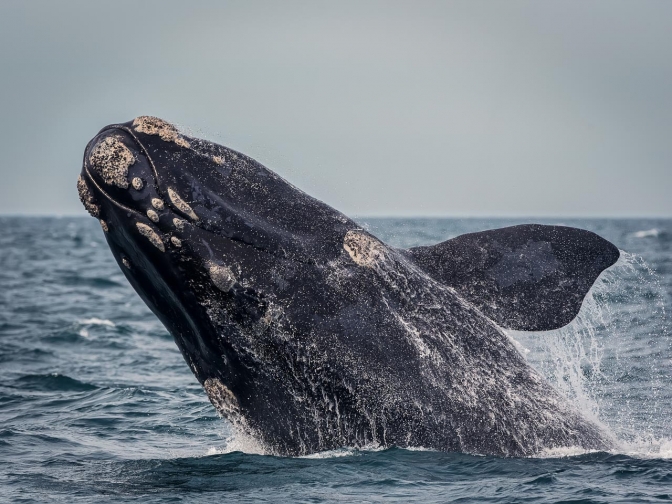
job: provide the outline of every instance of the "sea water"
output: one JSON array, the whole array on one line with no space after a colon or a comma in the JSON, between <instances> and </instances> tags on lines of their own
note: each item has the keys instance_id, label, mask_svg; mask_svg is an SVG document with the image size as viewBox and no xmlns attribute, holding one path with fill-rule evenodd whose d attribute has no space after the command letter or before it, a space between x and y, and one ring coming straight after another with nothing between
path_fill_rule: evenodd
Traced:
<instances>
[{"instance_id":1,"label":"sea water","mask_svg":"<svg viewBox=\"0 0 672 504\"><path fill-rule=\"evenodd\" d=\"M655 502L672 500L672 342L669 313L672 308L672 220L482 219L357 219L361 225L388 243L400 247L431 244L465 233L526 222L570 225L595 231L625 251L617 264L602 275L586 299L577 320L560 330L540 333L507 332L519 352L587 416L604 425L618 440L617 450L588 453L572 448L552 451L533 458L501 458L429 451L372 448L365 450L342 449L300 458L277 457L261 454L255 444L234 435L226 421L219 418L163 326L136 295L114 261L96 219L0 217L0 501L13 502L321 502Z\"/></svg>"}]
</instances>

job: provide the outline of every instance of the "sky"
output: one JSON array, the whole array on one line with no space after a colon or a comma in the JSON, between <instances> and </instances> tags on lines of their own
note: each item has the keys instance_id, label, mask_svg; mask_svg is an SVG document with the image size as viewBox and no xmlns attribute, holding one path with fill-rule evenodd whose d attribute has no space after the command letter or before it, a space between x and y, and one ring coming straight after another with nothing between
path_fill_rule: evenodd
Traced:
<instances>
[{"instance_id":1,"label":"sky","mask_svg":"<svg viewBox=\"0 0 672 504\"><path fill-rule=\"evenodd\" d=\"M549 1L290 1L74 1L2 0L0 10L0 214L85 214L75 187L85 145L105 125L151 114L175 123L187 133L221 143L253 157L305 191L351 216L672 216L672 0Z\"/></svg>"}]
</instances>

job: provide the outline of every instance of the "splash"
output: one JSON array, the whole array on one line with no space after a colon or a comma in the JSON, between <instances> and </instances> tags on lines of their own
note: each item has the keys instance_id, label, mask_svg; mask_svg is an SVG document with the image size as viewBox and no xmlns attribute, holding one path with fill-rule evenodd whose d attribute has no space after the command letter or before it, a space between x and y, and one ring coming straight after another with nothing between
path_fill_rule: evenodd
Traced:
<instances>
[{"instance_id":1,"label":"splash","mask_svg":"<svg viewBox=\"0 0 672 504\"><path fill-rule=\"evenodd\" d=\"M636 238L657 237L660 235L660 230L656 228L652 229L638 231L632 234Z\"/></svg>"},{"instance_id":2,"label":"splash","mask_svg":"<svg viewBox=\"0 0 672 504\"><path fill-rule=\"evenodd\" d=\"M652 456L668 458L672 450L672 423L666 411L665 389L669 387L670 371L654 363L666 362L663 355L670 355L671 342L669 325L665 304L666 294L658 276L641 257L621 251L621 257L617 263L602 274L585 299L579 314L573 322L558 330L537 333L506 331L522 355L558 390L574 404L587 417L606 427L619 442L619 453L644 457ZM561 453L556 451L541 454L542 458L577 455L571 447Z\"/></svg>"},{"instance_id":3,"label":"splash","mask_svg":"<svg viewBox=\"0 0 672 504\"><path fill-rule=\"evenodd\" d=\"M347 457L358 456L368 452L377 452L386 450L388 448L383 447L376 443L357 448L347 447L324 451L302 456L298 458L313 459L327 459Z\"/></svg>"},{"instance_id":4,"label":"splash","mask_svg":"<svg viewBox=\"0 0 672 504\"><path fill-rule=\"evenodd\" d=\"M248 454L265 455L270 455L255 438L240 431L233 429L233 432L226 438L224 446L220 447L209 447L205 455L207 456L227 454L235 452L240 452Z\"/></svg>"},{"instance_id":5,"label":"splash","mask_svg":"<svg viewBox=\"0 0 672 504\"><path fill-rule=\"evenodd\" d=\"M110 327L116 327L115 323L107 319L102 319L94 317L93 318L85 319L78 320L78 324L85 325L100 325Z\"/></svg>"}]
</instances>

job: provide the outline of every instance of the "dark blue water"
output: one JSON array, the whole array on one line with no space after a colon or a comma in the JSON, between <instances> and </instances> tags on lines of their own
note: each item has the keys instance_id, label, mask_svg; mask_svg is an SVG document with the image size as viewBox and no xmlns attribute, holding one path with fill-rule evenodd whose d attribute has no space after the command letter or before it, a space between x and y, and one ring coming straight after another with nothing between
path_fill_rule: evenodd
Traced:
<instances>
[{"instance_id":1,"label":"dark blue water","mask_svg":"<svg viewBox=\"0 0 672 504\"><path fill-rule=\"evenodd\" d=\"M672 307L672 220L562 220L566 224L594 230L630 253L603 276L584 304L579 319L565 329L546 333L510 333L522 354L588 415L605 424L622 442L614 453L584 453L571 449L531 459L505 459L415 450L341 450L306 458L282 458L242 452L249 449L217 415L168 334L127 283L108 250L97 221L89 218L3 218L0 227L0 500L10 502L260 502L655 502L672 500L672 352L668 312ZM511 220L393 219L359 219L373 232L392 245L405 246L432 243L466 232L519 223Z\"/></svg>"}]
</instances>

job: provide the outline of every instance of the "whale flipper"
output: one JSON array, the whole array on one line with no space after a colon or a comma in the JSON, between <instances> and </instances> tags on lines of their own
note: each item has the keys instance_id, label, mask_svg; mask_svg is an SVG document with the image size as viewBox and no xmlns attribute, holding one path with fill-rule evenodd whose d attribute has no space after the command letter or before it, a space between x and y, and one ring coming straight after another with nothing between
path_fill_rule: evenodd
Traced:
<instances>
[{"instance_id":1,"label":"whale flipper","mask_svg":"<svg viewBox=\"0 0 672 504\"><path fill-rule=\"evenodd\" d=\"M504 328L517 330L538 331L557 329L571 322L578 313L585 296L601 272L616 262L620 255L617 247L590 231L568 227L531 224L462 235L435 245L412 248L408 250L415 262L435 279L454 288L464 298L473 304L492 320Z\"/></svg>"}]
</instances>

